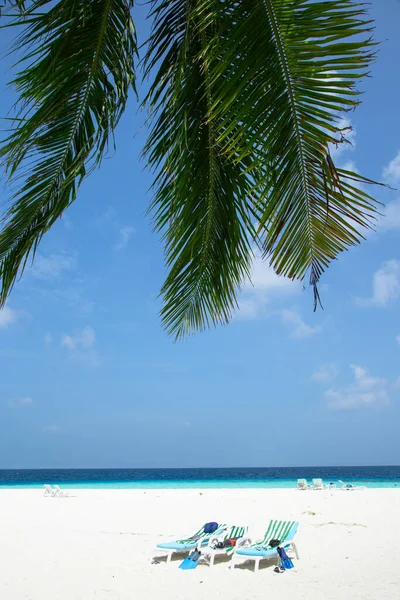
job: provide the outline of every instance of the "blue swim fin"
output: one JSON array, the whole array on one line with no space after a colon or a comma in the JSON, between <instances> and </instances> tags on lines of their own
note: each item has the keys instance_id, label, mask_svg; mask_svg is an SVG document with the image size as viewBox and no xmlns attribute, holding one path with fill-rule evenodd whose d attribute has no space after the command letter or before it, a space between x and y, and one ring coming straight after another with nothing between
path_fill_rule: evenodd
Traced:
<instances>
[{"instance_id":1,"label":"blue swim fin","mask_svg":"<svg viewBox=\"0 0 400 600\"><path fill-rule=\"evenodd\" d=\"M184 570L195 569L198 563L201 556L201 553L196 549L188 556L187 556L179 566L179 568Z\"/></svg>"},{"instance_id":2,"label":"blue swim fin","mask_svg":"<svg viewBox=\"0 0 400 600\"><path fill-rule=\"evenodd\" d=\"M278 547L278 551L280 558L281 567L286 570L288 570L294 567L292 560L290 559L285 550L283 547Z\"/></svg>"}]
</instances>

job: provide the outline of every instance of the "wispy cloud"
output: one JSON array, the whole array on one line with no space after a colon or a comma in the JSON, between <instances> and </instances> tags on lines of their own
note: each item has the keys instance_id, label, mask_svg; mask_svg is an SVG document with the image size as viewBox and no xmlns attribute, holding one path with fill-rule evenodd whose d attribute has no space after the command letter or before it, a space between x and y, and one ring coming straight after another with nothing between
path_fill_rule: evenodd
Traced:
<instances>
[{"instance_id":1,"label":"wispy cloud","mask_svg":"<svg viewBox=\"0 0 400 600\"><path fill-rule=\"evenodd\" d=\"M46 332L44 338L44 343L46 347L48 347L52 344L53 340L54 339L52 334L50 332Z\"/></svg>"},{"instance_id":2,"label":"wispy cloud","mask_svg":"<svg viewBox=\"0 0 400 600\"><path fill-rule=\"evenodd\" d=\"M383 170L383 176L384 182L396 187L400 184L400 150L397 154L389 163Z\"/></svg>"},{"instance_id":3,"label":"wispy cloud","mask_svg":"<svg viewBox=\"0 0 400 600\"><path fill-rule=\"evenodd\" d=\"M115 250L120 250L124 248L128 245L131 238L135 232L135 228L130 226L126 226L119 229L119 238L115 246Z\"/></svg>"},{"instance_id":4,"label":"wispy cloud","mask_svg":"<svg viewBox=\"0 0 400 600\"><path fill-rule=\"evenodd\" d=\"M66 348L71 358L89 365L95 367L99 366L99 361L95 350L96 338L95 332L93 328L86 325L82 330L76 330L70 334L64 334L61 338L61 347Z\"/></svg>"},{"instance_id":5,"label":"wispy cloud","mask_svg":"<svg viewBox=\"0 0 400 600\"><path fill-rule=\"evenodd\" d=\"M330 152L332 156L335 160L348 150L354 150L356 143L356 131L353 127L350 120L347 116L340 119L337 125L341 130L342 141L337 144L329 144Z\"/></svg>"},{"instance_id":6,"label":"wispy cloud","mask_svg":"<svg viewBox=\"0 0 400 600\"><path fill-rule=\"evenodd\" d=\"M0 329L5 329L16 321L18 317L18 313L14 310L7 306L4 306L0 311Z\"/></svg>"},{"instance_id":7,"label":"wispy cloud","mask_svg":"<svg viewBox=\"0 0 400 600\"><path fill-rule=\"evenodd\" d=\"M235 316L240 319L254 319L260 317L263 313L266 307L273 298L278 298L287 297L297 293L300 288L300 283L291 281L287 278L277 275L269 264L262 259L259 252L255 252L255 258L252 271L251 281L247 282L243 289L243 292L239 300L239 309Z\"/></svg>"},{"instance_id":8,"label":"wispy cloud","mask_svg":"<svg viewBox=\"0 0 400 600\"><path fill-rule=\"evenodd\" d=\"M388 203L382 210L383 214L378 217L376 228L378 232L395 231L400 230L400 200L395 200Z\"/></svg>"},{"instance_id":9,"label":"wispy cloud","mask_svg":"<svg viewBox=\"0 0 400 600\"><path fill-rule=\"evenodd\" d=\"M122 225L118 216L116 209L110 205L106 209L100 216L96 218L95 223L99 229L117 232L117 240L114 246L115 251L121 250L126 247L129 243L136 230L132 225Z\"/></svg>"},{"instance_id":10,"label":"wispy cloud","mask_svg":"<svg viewBox=\"0 0 400 600\"><path fill-rule=\"evenodd\" d=\"M19 397L15 398L11 398L8 402L9 406L14 407L31 407L35 404L34 403L33 399L30 397Z\"/></svg>"},{"instance_id":11,"label":"wispy cloud","mask_svg":"<svg viewBox=\"0 0 400 600\"><path fill-rule=\"evenodd\" d=\"M352 383L346 387L340 388L330 388L324 394L328 407L332 410L352 410L366 408L383 406L389 404L388 385L388 381L383 378L375 377L371 376L365 368L357 365L350 365L353 372L354 379Z\"/></svg>"},{"instance_id":12,"label":"wispy cloud","mask_svg":"<svg viewBox=\"0 0 400 600\"><path fill-rule=\"evenodd\" d=\"M400 261L396 260L390 260L382 265L382 267L373 274L372 288L372 296L369 298L357 298L356 301L361 306L368 306L385 307L396 300L397 300L400 294Z\"/></svg>"},{"instance_id":13,"label":"wispy cloud","mask_svg":"<svg viewBox=\"0 0 400 600\"><path fill-rule=\"evenodd\" d=\"M52 254L48 256L37 255L33 266L31 272L33 276L39 279L50 279L59 278L64 271L70 271L75 269L77 265L76 256L66 253L59 253L55 254Z\"/></svg>"},{"instance_id":14,"label":"wispy cloud","mask_svg":"<svg viewBox=\"0 0 400 600\"><path fill-rule=\"evenodd\" d=\"M65 229L70 230L74 229L73 223L72 221L67 214L64 213L62 216L62 219L61 219L64 225Z\"/></svg>"},{"instance_id":15,"label":"wispy cloud","mask_svg":"<svg viewBox=\"0 0 400 600\"><path fill-rule=\"evenodd\" d=\"M328 363L317 368L312 375L312 379L317 382L322 383L333 381L337 377L338 373L338 367L333 363Z\"/></svg>"},{"instance_id":16,"label":"wispy cloud","mask_svg":"<svg viewBox=\"0 0 400 600\"><path fill-rule=\"evenodd\" d=\"M61 345L67 348L72 351L79 349L86 349L94 347L96 337L95 336L95 332L93 328L87 326L80 330L75 331L72 335L63 334L61 341Z\"/></svg>"},{"instance_id":17,"label":"wispy cloud","mask_svg":"<svg viewBox=\"0 0 400 600\"><path fill-rule=\"evenodd\" d=\"M304 339L309 338L321 332L321 328L319 325L315 326L311 326L305 323L296 308L290 309L285 309L281 311L281 316L283 323L289 327L291 331L290 336L291 339L300 340Z\"/></svg>"},{"instance_id":18,"label":"wispy cloud","mask_svg":"<svg viewBox=\"0 0 400 600\"><path fill-rule=\"evenodd\" d=\"M49 424L51 425L46 425L42 427L42 432L45 433L52 434L56 434L60 432L61 430L60 426L59 426L55 424Z\"/></svg>"},{"instance_id":19,"label":"wispy cloud","mask_svg":"<svg viewBox=\"0 0 400 600\"><path fill-rule=\"evenodd\" d=\"M100 215L95 218L94 222L97 227L101 229L111 226L116 227L118 226L117 215L117 211L113 206L109 205Z\"/></svg>"}]
</instances>

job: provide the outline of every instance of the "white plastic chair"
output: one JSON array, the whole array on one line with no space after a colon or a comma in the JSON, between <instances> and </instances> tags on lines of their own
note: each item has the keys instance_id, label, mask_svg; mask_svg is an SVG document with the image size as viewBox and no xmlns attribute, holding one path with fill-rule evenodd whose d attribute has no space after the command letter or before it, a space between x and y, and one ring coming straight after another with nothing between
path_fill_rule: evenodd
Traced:
<instances>
[{"instance_id":1,"label":"white plastic chair","mask_svg":"<svg viewBox=\"0 0 400 600\"><path fill-rule=\"evenodd\" d=\"M67 492L62 491L60 487L58 485L54 485L55 495L57 497L61 498L70 497L70 494Z\"/></svg>"},{"instance_id":2,"label":"white plastic chair","mask_svg":"<svg viewBox=\"0 0 400 600\"><path fill-rule=\"evenodd\" d=\"M56 490L55 490L48 484L44 484L45 491L44 492L44 497L55 497L57 494Z\"/></svg>"},{"instance_id":3,"label":"white plastic chair","mask_svg":"<svg viewBox=\"0 0 400 600\"><path fill-rule=\"evenodd\" d=\"M340 490L345 491L362 491L368 488L365 487L367 486L359 486L351 484L347 484L345 483L341 480L339 480L339 482L341 485L341 486Z\"/></svg>"},{"instance_id":4,"label":"white plastic chair","mask_svg":"<svg viewBox=\"0 0 400 600\"><path fill-rule=\"evenodd\" d=\"M321 490L326 489L327 486L324 484L321 478L317 478L312 480L313 485L312 489L317 490Z\"/></svg>"},{"instance_id":5,"label":"white plastic chair","mask_svg":"<svg viewBox=\"0 0 400 600\"><path fill-rule=\"evenodd\" d=\"M297 484L297 488L300 490L306 490L311 488L306 479L302 478L304 479L298 479Z\"/></svg>"}]
</instances>

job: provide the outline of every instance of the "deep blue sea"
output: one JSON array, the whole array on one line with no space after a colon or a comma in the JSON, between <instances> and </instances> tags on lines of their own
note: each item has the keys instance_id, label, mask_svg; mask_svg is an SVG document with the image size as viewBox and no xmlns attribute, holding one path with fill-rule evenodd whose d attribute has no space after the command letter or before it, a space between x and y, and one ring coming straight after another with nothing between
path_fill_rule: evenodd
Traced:
<instances>
[{"instance_id":1,"label":"deep blue sea","mask_svg":"<svg viewBox=\"0 0 400 600\"><path fill-rule=\"evenodd\" d=\"M325 483L343 481L347 483L355 483L373 488L392 487L400 487L400 466L379 467L335 467L235 468L149 469L74 469L0 470L0 487L24 488L29 487L42 487L44 483L67 485L71 488L236 488L296 488L298 478L322 478Z\"/></svg>"}]
</instances>

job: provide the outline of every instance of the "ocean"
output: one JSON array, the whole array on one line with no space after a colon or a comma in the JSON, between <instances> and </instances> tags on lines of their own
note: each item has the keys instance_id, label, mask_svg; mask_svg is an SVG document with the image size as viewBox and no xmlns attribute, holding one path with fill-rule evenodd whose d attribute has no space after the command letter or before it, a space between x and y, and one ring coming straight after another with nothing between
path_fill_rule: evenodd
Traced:
<instances>
[{"instance_id":1,"label":"ocean","mask_svg":"<svg viewBox=\"0 0 400 600\"><path fill-rule=\"evenodd\" d=\"M0 488L40 488L44 483L65 485L71 488L113 488L117 489L166 488L291 488L297 487L297 478L322 478L326 483L342 481L374 488L387 488L400 487L400 466L358 467L338 467L333 467L231 468L145 469L68 469L0 470Z\"/></svg>"}]
</instances>

